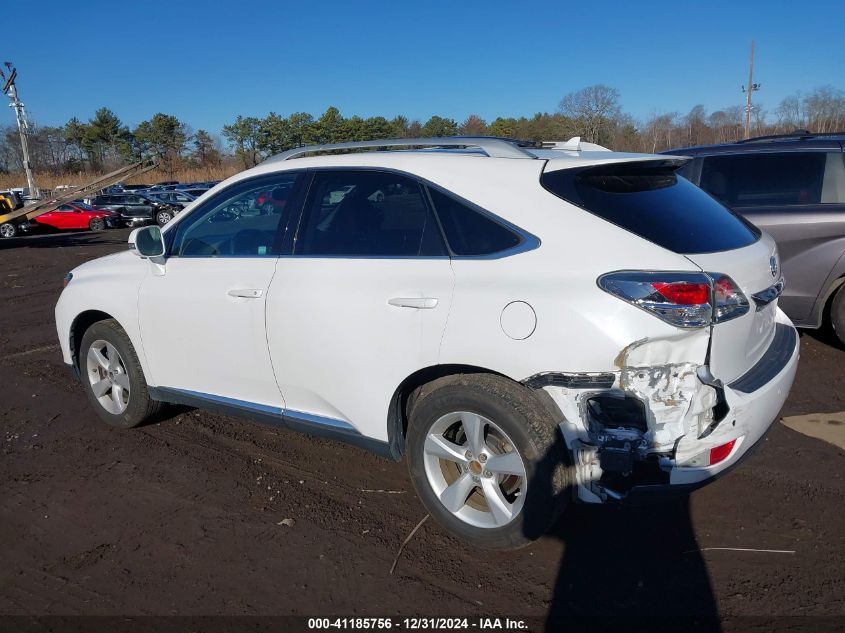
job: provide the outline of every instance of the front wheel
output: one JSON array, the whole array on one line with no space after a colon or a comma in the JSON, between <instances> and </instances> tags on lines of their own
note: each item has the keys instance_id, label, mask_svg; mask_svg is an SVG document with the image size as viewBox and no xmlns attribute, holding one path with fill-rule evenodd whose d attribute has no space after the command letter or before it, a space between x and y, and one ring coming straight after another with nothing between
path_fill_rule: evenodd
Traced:
<instances>
[{"instance_id":1,"label":"front wheel","mask_svg":"<svg viewBox=\"0 0 845 633\"><path fill-rule=\"evenodd\" d=\"M410 475L417 493L431 515L451 533L478 546L493 549L512 549L526 545L546 532L567 501L571 476L568 455L561 435L550 414L528 388L498 376L477 374L441 378L423 387L412 401L407 437L407 450Z\"/></svg>"},{"instance_id":2,"label":"front wheel","mask_svg":"<svg viewBox=\"0 0 845 633\"><path fill-rule=\"evenodd\" d=\"M168 210L162 210L157 213L156 217L156 221L159 226L165 226L168 222L172 220L173 216L172 212Z\"/></svg>"},{"instance_id":3,"label":"front wheel","mask_svg":"<svg viewBox=\"0 0 845 633\"><path fill-rule=\"evenodd\" d=\"M128 336L121 326L113 318L94 323L84 334L79 353L80 374L89 401L100 418L110 425L122 428L130 428L154 420L162 405L150 398L140 362Z\"/></svg>"},{"instance_id":4,"label":"front wheel","mask_svg":"<svg viewBox=\"0 0 845 633\"><path fill-rule=\"evenodd\" d=\"M11 238L16 236L18 231L16 226L12 222L8 222L0 225L0 237L5 238Z\"/></svg>"},{"instance_id":5,"label":"front wheel","mask_svg":"<svg viewBox=\"0 0 845 633\"><path fill-rule=\"evenodd\" d=\"M101 218L92 218L89 223L89 229L93 232L97 232L105 230L105 221Z\"/></svg>"}]
</instances>

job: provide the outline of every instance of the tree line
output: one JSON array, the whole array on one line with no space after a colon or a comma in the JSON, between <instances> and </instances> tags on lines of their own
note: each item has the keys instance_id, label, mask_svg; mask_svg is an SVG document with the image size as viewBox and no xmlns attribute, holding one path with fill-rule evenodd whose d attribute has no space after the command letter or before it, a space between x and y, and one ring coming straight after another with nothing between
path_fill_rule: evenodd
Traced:
<instances>
[{"instance_id":1,"label":"tree line","mask_svg":"<svg viewBox=\"0 0 845 633\"><path fill-rule=\"evenodd\" d=\"M34 170L53 174L99 172L145 158L155 158L169 175L186 166L211 170L226 162L236 162L238 167L250 168L268 156L300 145L421 136L486 135L516 138L535 142L567 139L575 135L619 151L655 152L671 148L723 142L743 138L744 108L741 104L709 112L700 104L686 112L655 112L641 122L623 110L618 90L600 83L565 95L554 112L539 112L529 117L498 117L489 122L475 113L460 121L435 114L424 122L399 115L389 119L383 116L345 117L334 105L318 116L299 111L286 116L271 111L266 117L238 117L222 129L222 139L203 129L195 130L173 115L159 113L131 128L108 108L101 108L86 122L73 118L62 126L30 126L28 138ZM752 135L774 134L806 129L815 132L845 131L845 91L825 85L804 94L798 92L785 98L771 112L758 104L751 110ZM23 167L17 128L9 125L0 128L0 172L19 172Z\"/></svg>"}]
</instances>

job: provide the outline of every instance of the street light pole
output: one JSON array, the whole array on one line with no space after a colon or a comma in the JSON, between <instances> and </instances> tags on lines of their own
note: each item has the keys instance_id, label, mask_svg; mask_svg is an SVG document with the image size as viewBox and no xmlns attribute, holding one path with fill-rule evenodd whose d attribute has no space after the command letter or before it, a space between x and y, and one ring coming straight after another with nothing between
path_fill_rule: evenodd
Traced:
<instances>
[{"instance_id":1,"label":"street light pole","mask_svg":"<svg viewBox=\"0 0 845 633\"><path fill-rule=\"evenodd\" d=\"M24 104L19 101L15 82L17 71L7 61L6 66L10 69L11 73L3 88L3 92L9 97L11 101L10 105L15 111L17 124L20 136L22 151L23 164L26 176L29 193L29 197L33 199L40 197L39 192L34 177L30 160L27 138L26 134L28 127L25 114Z\"/></svg>"},{"instance_id":2,"label":"street light pole","mask_svg":"<svg viewBox=\"0 0 845 633\"><path fill-rule=\"evenodd\" d=\"M755 47L753 39L751 45L751 51L749 67L749 77L747 90L743 85L743 90L746 94L745 120L744 133L744 138L747 139L750 137L750 119L752 108L752 93L759 90L761 86L753 83L753 75L754 55Z\"/></svg>"}]
</instances>

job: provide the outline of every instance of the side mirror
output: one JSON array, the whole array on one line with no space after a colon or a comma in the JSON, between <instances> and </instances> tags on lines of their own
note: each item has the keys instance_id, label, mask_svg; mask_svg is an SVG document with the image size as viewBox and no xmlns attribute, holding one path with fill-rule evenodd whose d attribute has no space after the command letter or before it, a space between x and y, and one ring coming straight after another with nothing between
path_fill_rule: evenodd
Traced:
<instances>
[{"instance_id":1,"label":"side mirror","mask_svg":"<svg viewBox=\"0 0 845 633\"><path fill-rule=\"evenodd\" d=\"M152 258L164 256L165 247L159 226L148 226L134 229L129 236L129 249L141 258Z\"/></svg>"}]
</instances>

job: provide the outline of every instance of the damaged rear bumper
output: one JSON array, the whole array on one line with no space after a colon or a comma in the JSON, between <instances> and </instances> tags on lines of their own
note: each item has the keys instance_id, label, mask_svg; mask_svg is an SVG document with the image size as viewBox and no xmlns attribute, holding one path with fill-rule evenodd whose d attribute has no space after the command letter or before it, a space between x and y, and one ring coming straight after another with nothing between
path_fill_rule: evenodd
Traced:
<instances>
[{"instance_id":1,"label":"damaged rear bumper","mask_svg":"<svg viewBox=\"0 0 845 633\"><path fill-rule=\"evenodd\" d=\"M764 436L781 409L794 380L799 356L798 335L789 320L780 312L774 336L764 356L744 375L726 386L710 375L701 341L692 336L656 341L638 342L627 347L617 360L618 371L604 374L533 377L525 383L542 390L554 401L562 415L559 426L573 457L578 499L591 503L623 502L634 503L684 494L709 483L736 466ZM721 452L715 462L711 451Z\"/></svg>"}]
</instances>

